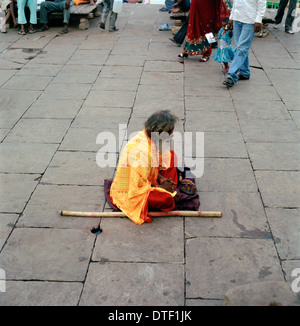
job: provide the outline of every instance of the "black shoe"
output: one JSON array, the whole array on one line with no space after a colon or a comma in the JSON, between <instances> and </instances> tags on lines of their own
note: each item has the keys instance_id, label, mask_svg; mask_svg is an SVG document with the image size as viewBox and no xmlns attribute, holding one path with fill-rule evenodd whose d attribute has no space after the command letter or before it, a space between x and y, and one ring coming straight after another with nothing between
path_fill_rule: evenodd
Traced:
<instances>
[{"instance_id":1,"label":"black shoe","mask_svg":"<svg viewBox=\"0 0 300 326\"><path fill-rule=\"evenodd\" d=\"M105 23L103 22L100 23L100 28L103 29L105 29Z\"/></svg>"},{"instance_id":2,"label":"black shoe","mask_svg":"<svg viewBox=\"0 0 300 326\"><path fill-rule=\"evenodd\" d=\"M247 77L241 74L238 74L239 81L240 80L249 80L250 78L251 77Z\"/></svg>"},{"instance_id":3,"label":"black shoe","mask_svg":"<svg viewBox=\"0 0 300 326\"><path fill-rule=\"evenodd\" d=\"M234 86L234 83L232 79L231 78L227 78L223 83L223 85L226 85L224 86L230 87Z\"/></svg>"}]
</instances>

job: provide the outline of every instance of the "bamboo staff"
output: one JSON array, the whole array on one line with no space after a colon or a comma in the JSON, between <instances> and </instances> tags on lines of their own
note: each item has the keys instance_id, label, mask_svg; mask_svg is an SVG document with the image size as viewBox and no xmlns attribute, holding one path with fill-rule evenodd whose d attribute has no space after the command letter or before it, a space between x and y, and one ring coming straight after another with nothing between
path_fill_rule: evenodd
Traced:
<instances>
[{"instance_id":1,"label":"bamboo staff","mask_svg":"<svg viewBox=\"0 0 300 326\"><path fill-rule=\"evenodd\" d=\"M172 216L181 217L222 217L222 212L216 211L171 211L167 212L148 212L148 215L152 217L168 217ZM64 216L87 217L126 217L126 214L121 211L119 212L89 212L69 211L61 210L60 215Z\"/></svg>"}]
</instances>

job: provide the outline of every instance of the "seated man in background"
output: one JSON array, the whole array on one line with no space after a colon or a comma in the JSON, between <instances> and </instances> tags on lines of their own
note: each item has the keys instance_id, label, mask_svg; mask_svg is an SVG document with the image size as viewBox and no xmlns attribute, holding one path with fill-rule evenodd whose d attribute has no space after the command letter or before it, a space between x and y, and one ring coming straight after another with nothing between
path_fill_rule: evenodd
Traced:
<instances>
[{"instance_id":1,"label":"seated man in background","mask_svg":"<svg viewBox=\"0 0 300 326\"><path fill-rule=\"evenodd\" d=\"M48 12L54 12L63 11L63 19L64 27L61 32L61 34L65 34L68 33L68 27L70 16L70 0L55 0L53 1L45 1L41 3L40 8L40 23L44 25L39 29L40 32L45 31L49 29L48 24Z\"/></svg>"}]
</instances>

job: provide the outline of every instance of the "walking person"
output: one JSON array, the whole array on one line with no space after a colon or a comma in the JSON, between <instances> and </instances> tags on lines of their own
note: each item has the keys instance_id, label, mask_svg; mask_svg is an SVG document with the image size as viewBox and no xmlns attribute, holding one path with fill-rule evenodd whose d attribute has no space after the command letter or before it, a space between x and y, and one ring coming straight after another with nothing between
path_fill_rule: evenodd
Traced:
<instances>
[{"instance_id":1,"label":"walking person","mask_svg":"<svg viewBox=\"0 0 300 326\"><path fill-rule=\"evenodd\" d=\"M280 0L279 6L275 18L275 24L272 26L276 29L278 28L278 24L280 24L283 18L287 4L289 3L289 6L285 22L285 32L290 34L294 34L292 26L294 21L296 8L297 2L297 0Z\"/></svg>"},{"instance_id":2,"label":"walking person","mask_svg":"<svg viewBox=\"0 0 300 326\"><path fill-rule=\"evenodd\" d=\"M234 0L233 6L228 24L230 29L233 26L234 39L236 48L235 55L229 70L227 78L223 83L225 86L230 87L234 86L238 80L247 80L250 78L249 55L249 50L253 40L255 32L259 32L262 27L262 21L266 8L266 0Z\"/></svg>"},{"instance_id":3,"label":"walking person","mask_svg":"<svg viewBox=\"0 0 300 326\"><path fill-rule=\"evenodd\" d=\"M115 25L118 15L118 14L112 11L114 2L114 0L104 0L104 4L103 11L101 17L100 27L101 29L105 29L105 24L109 13L110 13L109 26L109 32L114 32L118 30Z\"/></svg>"},{"instance_id":4,"label":"walking person","mask_svg":"<svg viewBox=\"0 0 300 326\"><path fill-rule=\"evenodd\" d=\"M199 61L204 62L208 61L212 52L212 49L210 44L206 38L205 34L217 31L222 27L222 20L230 14L231 4L231 0L217 0L213 1L209 0L193 0L191 3L187 31L182 53L178 54L178 57L182 58L186 58L189 56L202 55Z\"/></svg>"},{"instance_id":5,"label":"walking person","mask_svg":"<svg viewBox=\"0 0 300 326\"><path fill-rule=\"evenodd\" d=\"M224 64L224 68L221 72L225 73L229 71L229 63L233 60L235 53L235 51L231 44L232 41L233 31L228 29L228 24L229 18L227 17L223 20L222 25L222 27L218 33L218 38L220 42L220 44L216 52L213 56L213 58L216 62Z\"/></svg>"},{"instance_id":6,"label":"walking person","mask_svg":"<svg viewBox=\"0 0 300 326\"><path fill-rule=\"evenodd\" d=\"M18 33L18 34L22 35L26 35L25 25L27 22L25 14L25 8L26 2L28 6L30 11L30 18L29 23L30 23L28 31L31 34L36 32L36 30L32 26L37 24L37 0L19 0L17 1L18 11L18 22L21 26L21 28Z\"/></svg>"},{"instance_id":7,"label":"walking person","mask_svg":"<svg viewBox=\"0 0 300 326\"><path fill-rule=\"evenodd\" d=\"M182 25L180 29L178 31L174 36L173 38L169 38L172 42L178 46L181 46L185 39L187 31L189 16L188 16L185 21Z\"/></svg>"}]
</instances>

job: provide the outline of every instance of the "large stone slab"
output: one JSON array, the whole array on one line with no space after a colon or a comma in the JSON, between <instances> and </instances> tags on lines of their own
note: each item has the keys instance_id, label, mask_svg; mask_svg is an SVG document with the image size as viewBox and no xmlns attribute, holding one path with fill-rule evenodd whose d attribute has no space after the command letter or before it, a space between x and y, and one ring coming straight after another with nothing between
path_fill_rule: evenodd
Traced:
<instances>
[{"instance_id":1,"label":"large stone slab","mask_svg":"<svg viewBox=\"0 0 300 326\"><path fill-rule=\"evenodd\" d=\"M92 90L89 94L85 102L86 105L90 106L107 107L112 108L110 107L117 108L127 107L131 108L133 106L136 94L135 92L129 91L118 90L114 91L110 91Z\"/></svg>"},{"instance_id":2,"label":"large stone slab","mask_svg":"<svg viewBox=\"0 0 300 326\"><path fill-rule=\"evenodd\" d=\"M297 127L300 129L300 112L298 111L290 111L290 113Z\"/></svg>"},{"instance_id":3,"label":"large stone slab","mask_svg":"<svg viewBox=\"0 0 300 326\"><path fill-rule=\"evenodd\" d=\"M45 281L41 282L37 281L6 281L6 292L0 294L0 305L3 306L76 306L79 300L82 289L82 283L77 282L51 282Z\"/></svg>"},{"instance_id":4,"label":"large stone slab","mask_svg":"<svg viewBox=\"0 0 300 326\"><path fill-rule=\"evenodd\" d=\"M110 77L104 78L98 78L94 84L92 90L113 91L117 91L121 89L125 91L136 91L138 87L139 81L138 79L130 78L108 78Z\"/></svg>"},{"instance_id":5,"label":"large stone slab","mask_svg":"<svg viewBox=\"0 0 300 326\"><path fill-rule=\"evenodd\" d=\"M0 213L0 249L4 245L14 226L19 216L16 214L4 214Z\"/></svg>"},{"instance_id":6,"label":"large stone slab","mask_svg":"<svg viewBox=\"0 0 300 326\"><path fill-rule=\"evenodd\" d=\"M170 85L175 85L180 89L182 89L183 85L183 76L184 78L183 72L179 71L180 72L143 72L140 82L141 85L154 85L158 86L163 85L161 86Z\"/></svg>"},{"instance_id":7,"label":"large stone slab","mask_svg":"<svg viewBox=\"0 0 300 326\"><path fill-rule=\"evenodd\" d=\"M273 235L276 241L276 245L279 255L282 260L291 259L300 259L300 239L299 235L300 223L300 209L298 208L293 209L273 208L266 208L266 212L269 224ZM300 268L300 262L299 265Z\"/></svg>"},{"instance_id":8,"label":"large stone slab","mask_svg":"<svg viewBox=\"0 0 300 326\"><path fill-rule=\"evenodd\" d=\"M249 239L227 238L214 238L202 237L187 240L186 249L186 279L187 283L186 290L186 298L200 298L222 299L226 292L232 288L249 282L268 281L283 281L283 276L281 268L274 245L273 240L265 239Z\"/></svg>"},{"instance_id":9,"label":"large stone slab","mask_svg":"<svg viewBox=\"0 0 300 326\"><path fill-rule=\"evenodd\" d=\"M193 131L191 130L200 131L212 131L227 132L227 131L234 132L239 132L239 127L236 116L235 112L216 112L206 111L205 114L200 111L186 111L186 131ZM200 101L199 104L200 106Z\"/></svg>"},{"instance_id":10,"label":"large stone slab","mask_svg":"<svg viewBox=\"0 0 300 326\"><path fill-rule=\"evenodd\" d=\"M93 66L97 71L97 66L102 66L107 60L109 56L109 51L102 49L98 50L98 49L79 49L75 51L75 52L68 61L68 64L77 65L83 65L81 64Z\"/></svg>"},{"instance_id":11,"label":"large stone slab","mask_svg":"<svg viewBox=\"0 0 300 326\"><path fill-rule=\"evenodd\" d=\"M0 172L11 173L44 173L44 172L58 147L58 145L54 144L25 143L15 143L5 142L0 144Z\"/></svg>"},{"instance_id":12,"label":"large stone slab","mask_svg":"<svg viewBox=\"0 0 300 326\"><path fill-rule=\"evenodd\" d=\"M89 230L63 229L24 228L16 228L13 231L0 255L0 266L5 270L7 280L36 280L59 281L83 281L87 271L95 237Z\"/></svg>"},{"instance_id":13,"label":"large stone slab","mask_svg":"<svg viewBox=\"0 0 300 326\"><path fill-rule=\"evenodd\" d=\"M265 207L283 207L287 208L300 207L300 171L255 171L256 178L262 197Z\"/></svg>"},{"instance_id":14,"label":"large stone slab","mask_svg":"<svg viewBox=\"0 0 300 326\"><path fill-rule=\"evenodd\" d=\"M61 100L81 100L86 99L87 96L92 86L93 85L85 84L70 84L66 87L62 87L62 85L60 84L51 83L43 93L40 98L40 99L47 100L54 100L52 99Z\"/></svg>"},{"instance_id":15,"label":"large stone slab","mask_svg":"<svg viewBox=\"0 0 300 326\"><path fill-rule=\"evenodd\" d=\"M61 119L74 119L79 110L82 106L83 100L62 100L56 101L55 99L51 100L43 100L39 99L34 102L32 106L27 110L24 116L26 118Z\"/></svg>"},{"instance_id":16,"label":"large stone slab","mask_svg":"<svg viewBox=\"0 0 300 326\"><path fill-rule=\"evenodd\" d=\"M143 67L146 59L146 53L144 54L139 53L135 54L132 53L128 56L124 56L124 53L120 54L115 54L111 53L109 57L105 63L107 65L112 65L116 66L119 65L124 66Z\"/></svg>"},{"instance_id":17,"label":"large stone slab","mask_svg":"<svg viewBox=\"0 0 300 326\"><path fill-rule=\"evenodd\" d=\"M166 262L183 263L184 255L183 223L182 218L159 218L155 218L151 224L145 223L139 226L127 218L102 218L101 223L102 234L97 238L93 254L92 261L101 261L154 262ZM170 233L173 236L169 237Z\"/></svg>"},{"instance_id":18,"label":"large stone slab","mask_svg":"<svg viewBox=\"0 0 300 326\"><path fill-rule=\"evenodd\" d=\"M93 84L95 81L98 75L101 70L102 66L92 66L85 64L81 64L79 65L66 65L62 68L53 81L54 84L58 83L65 84L72 84L76 83L85 84Z\"/></svg>"},{"instance_id":19,"label":"large stone slab","mask_svg":"<svg viewBox=\"0 0 300 326\"><path fill-rule=\"evenodd\" d=\"M102 148L105 144L104 143L100 144L96 144L97 136L104 130L100 126L96 128L70 128L66 134L60 146L60 150L75 151L92 151L96 152ZM118 128L110 130L116 138L118 140Z\"/></svg>"},{"instance_id":20,"label":"large stone slab","mask_svg":"<svg viewBox=\"0 0 300 326\"><path fill-rule=\"evenodd\" d=\"M29 90L33 91L37 90L37 91L46 89L46 88L52 80L54 78L51 76L38 76L38 78L35 76L27 76L15 75L7 82L2 86L2 89L23 90Z\"/></svg>"},{"instance_id":21,"label":"large stone slab","mask_svg":"<svg viewBox=\"0 0 300 326\"><path fill-rule=\"evenodd\" d=\"M224 298L224 305L227 306L300 306L300 298L297 298L297 295L293 292L289 283L286 282L270 281L268 282L259 282L246 284L232 289L227 292Z\"/></svg>"},{"instance_id":22,"label":"large stone slab","mask_svg":"<svg viewBox=\"0 0 300 326\"><path fill-rule=\"evenodd\" d=\"M104 66L99 76L102 78L102 77L106 77L129 78L137 78L139 79L142 73L142 67L122 66Z\"/></svg>"},{"instance_id":23,"label":"large stone slab","mask_svg":"<svg viewBox=\"0 0 300 326\"><path fill-rule=\"evenodd\" d=\"M248 156L244 142L242 136L239 132L221 132L207 131L203 132L204 136L204 158L248 158ZM193 142L185 141L184 145L186 156L198 157L197 151L200 153L199 147L200 145L199 141L196 141L196 131L192 131ZM185 139L190 139L189 136Z\"/></svg>"},{"instance_id":24,"label":"large stone slab","mask_svg":"<svg viewBox=\"0 0 300 326\"><path fill-rule=\"evenodd\" d=\"M42 64L38 64L35 62L30 61L20 70L16 73L16 76L34 76L39 78L39 76L50 76L55 77L60 70L62 69L63 65L53 64L48 64L46 65Z\"/></svg>"},{"instance_id":25,"label":"large stone slab","mask_svg":"<svg viewBox=\"0 0 300 326\"><path fill-rule=\"evenodd\" d=\"M201 205L199 210L204 211L222 211L222 218L191 218L185 217L185 229L186 237L191 238L199 236L224 237L237 237L259 239L271 239L272 237L270 232L262 203L260 198L259 193L229 192L201 192L199 193Z\"/></svg>"},{"instance_id":26,"label":"large stone slab","mask_svg":"<svg viewBox=\"0 0 300 326\"><path fill-rule=\"evenodd\" d=\"M207 112L202 112L205 111L234 111L234 107L233 103L231 99L224 98L220 98L215 96L214 97L194 96L186 96L185 99L185 106L187 111L201 111L202 116L205 116ZM192 114L194 113L189 113Z\"/></svg>"},{"instance_id":27,"label":"large stone slab","mask_svg":"<svg viewBox=\"0 0 300 326\"><path fill-rule=\"evenodd\" d=\"M91 263L79 305L84 306L98 306L102 305L107 306L122 306L126 305L139 306L179 306L184 305L184 267L182 264L152 263L124 263L113 262L109 263Z\"/></svg>"},{"instance_id":28,"label":"large stone slab","mask_svg":"<svg viewBox=\"0 0 300 326\"><path fill-rule=\"evenodd\" d=\"M248 151L254 170L300 170L300 144L296 143L247 143L247 147Z\"/></svg>"},{"instance_id":29,"label":"large stone slab","mask_svg":"<svg viewBox=\"0 0 300 326\"><path fill-rule=\"evenodd\" d=\"M269 120L274 120L291 119L291 118L287 110L282 101L273 101L275 100L266 101L242 99L243 100L234 100L234 104L237 114L240 119L256 119L260 120L264 119Z\"/></svg>"},{"instance_id":30,"label":"large stone slab","mask_svg":"<svg viewBox=\"0 0 300 326\"><path fill-rule=\"evenodd\" d=\"M96 153L90 152L57 152L54 157L44 175L41 181L44 183L48 183L62 185L104 185L104 179L109 179L113 177L115 167L105 167L103 168L98 166L96 160Z\"/></svg>"},{"instance_id":31,"label":"large stone slab","mask_svg":"<svg viewBox=\"0 0 300 326\"><path fill-rule=\"evenodd\" d=\"M251 85L248 84L247 81L241 81L236 84L236 87L233 87L230 91L233 100L240 100L244 98L245 96L245 92L247 92L247 96L251 99L255 98L259 101L263 101L261 100L268 101L281 100L277 92L272 85L259 85L259 88L255 83Z\"/></svg>"},{"instance_id":32,"label":"large stone slab","mask_svg":"<svg viewBox=\"0 0 300 326\"><path fill-rule=\"evenodd\" d=\"M21 213L30 197L38 182L40 175L38 174L9 174L1 173L0 176L0 212L8 213Z\"/></svg>"},{"instance_id":33,"label":"large stone slab","mask_svg":"<svg viewBox=\"0 0 300 326\"><path fill-rule=\"evenodd\" d=\"M102 107L88 106L84 105L76 117L72 125L72 127L95 129L99 129L99 132L111 130L119 130L119 124L127 125L130 116L131 110L130 108L108 108Z\"/></svg>"},{"instance_id":34,"label":"large stone slab","mask_svg":"<svg viewBox=\"0 0 300 326\"><path fill-rule=\"evenodd\" d=\"M284 143L288 142L293 143L298 143L300 140L300 133L292 120L259 120L255 119L251 120L245 119L240 119L239 121L244 138L246 142L273 142Z\"/></svg>"},{"instance_id":35,"label":"large stone slab","mask_svg":"<svg viewBox=\"0 0 300 326\"><path fill-rule=\"evenodd\" d=\"M151 61L153 60L147 60L145 63L144 68L144 72L150 71L153 72L153 71L160 72L182 72L183 70L183 65L179 62L175 62L160 60Z\"/></svg>"},{"instance_id":36,"label":"large stone slab","mask_svg":"<svg viewBox=\"0 0 300 326\"><path fill-rule=\"evenodd\" d=\"M6 138L6 142L17 142L24 143L22 142L33 143L48 143L56 144L60 143L64 136L72 121L69 119L21 119L17 124L11 131Z\"/></svg>"},{"instance_id":37,"label":"large stone slab","mask_svg":"<svg viewBox=\"0 0 300 326\"><path fill-rule=\"evenodd\" d=\"M77 211L102 211L105 202L104 195L104 188L102 187L88 186L90 187L70 186L44 185L38 185L18 222L18 227L64 228L74 228L87 229L91 230L99 225L99 219L93 218L87 218L62 216L58 213L62 210Z\"/></svg>"},{"instance_id":38,"label":"large stone slab","mask_svg":"<svg viewBox=\"0 0 300 326\"><path fill-rule=\"evenodd\" d=\"M226 191L224 192L234 191L257 192L257 187L256 183L251 166L249 161L245 159L232 159L204 158L204 172L202 177L197 179L196 182L198 191ZM191 170L201 168L196 166L190 166Z\"/></svg>"}]
</instances>

